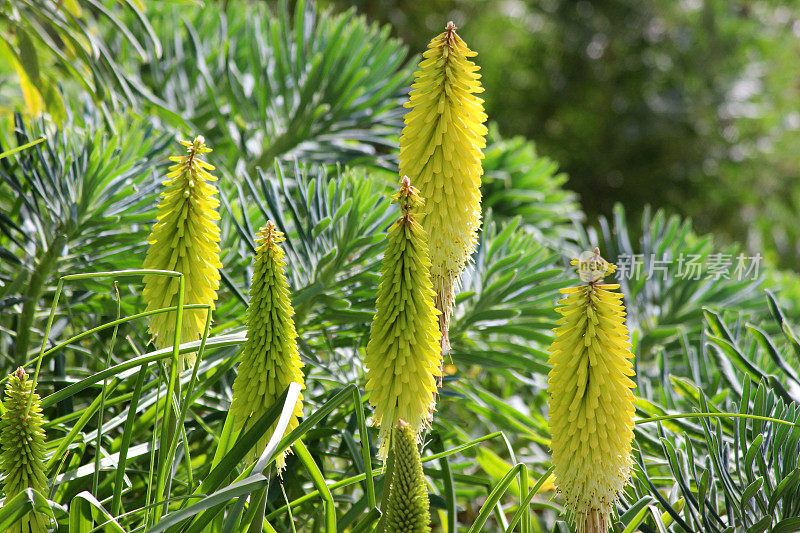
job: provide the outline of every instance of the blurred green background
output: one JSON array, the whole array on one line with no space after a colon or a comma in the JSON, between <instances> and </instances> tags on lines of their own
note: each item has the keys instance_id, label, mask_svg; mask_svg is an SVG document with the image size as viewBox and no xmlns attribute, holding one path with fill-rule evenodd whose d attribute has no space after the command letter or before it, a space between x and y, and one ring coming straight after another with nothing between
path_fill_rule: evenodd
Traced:
<instances>
[{"instance_id":1,"label":"blurred green background","mask_svg":"<svg viewBox=\"0 0 800 533\"><path fill-rule=\"evenodd\" d=\"M800 5L791 2L710 0L601 0L593 1L551 0L532 1L512 0L358 0L329 2L337 10L353 7L373 20L388 24L418 54L449 19L460 27L459 33L478 54L477 60L483 71L487 112L504 136L521 134L535 141L540 154L554 158L569 175L568 187L578 192L590 220L599 214L609 214L614 203L621 202L632 216L650 204L693 217L697 230L714 233L720 241L742 241L752 253L760 252L780 267L796 269L800 264L800 232L796 221L800 196L800 59Z\"/></svg>"}]
</instances>

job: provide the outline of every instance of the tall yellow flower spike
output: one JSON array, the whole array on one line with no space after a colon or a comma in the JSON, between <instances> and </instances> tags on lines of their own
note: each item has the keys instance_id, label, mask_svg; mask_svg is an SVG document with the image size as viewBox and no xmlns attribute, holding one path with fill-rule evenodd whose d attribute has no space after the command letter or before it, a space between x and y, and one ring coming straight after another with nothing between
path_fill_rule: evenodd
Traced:
<instances>
[{"instance_id":1,"label":"tall yellow flower spike","mask_svg":"<svg viewBox=\"0 0 800 533\"><path fill-rule=\"evenodd\" d=\"M577 267L583 285L560 290L565 295L556 311L564 316L557 321L556 337L549 349L551 369L548 382L551 446L557 487L563 496L565 505L578 533L606 533L610 523L610 514L630 476L634 407L633 382L628 376L634 376L628 331L624 323L625 311L622 294L614 291L620 287L616 284L603 284L603 278L615 271L616 267L602 259L597 248L572 261Z\"/></svg>"},{"instance_id":2,"label":"tall yellow flower spike","mask_svg":"<svg viewBox=\"0 0 800 533\"><path fill-rule=\"evenodd\" d=\"M433 306L434 293L431 286L426 234L415 218L415 210L424 204L407 177L403 177L399 191L394 197L401 210L401 216L388 231L377 302L377 312L374 318L366 351L367 382L366 390L371 391L370 401L375 407L375 422L379 425L380 455L385 458L390 434L400 419L405 419L416 439L429 423L433 409L442 359L437 320L438 311Z\"/></svg>"},{"instance_id":3,"label":"tall yellow flower spike","mask_svg":"<svg viewBox=\"0 0 800 533\"><path fill-rule=\"evenodd\" d=\"M487 132L482 100L475 94L483 91L479 81L478 67L468 59L476 55L455 32L456 28L451 21L443 33L433 39L424 53L406 107L411 108L405 117L405 124L400 141L400 174L410 176L426 201L419 220L429 235L432 280L436 294L435 305L440 311L441 347L449 351L448 329L456 285L466 264L474 250L481 218L480 189L482 170L481 160Z\"/></svg>"},{"instance_id":4,"label":"tall yellow flower spike","mask_svg":"<svg viewBox=\"0 0 800 533\"><path fill-rule=\"evenodd\" d=\"M147 269L171 270L183 273L185 277L184 304L208 304L214 308L220 276L219 246L220 234L218 225L219 215L216 210L220 203L215 197L219 190L210 183L218 179L209 173L215 168L199 157L212 150L205 145L203 136L198 136L192 142L181 141L187 152L186 156L169 158L175 163L169 168L158 208L157 220L148 239L150 245L143 267ZM147 274L144 278L145 287L143 293L148 311L178 305L179 279ZM158 349L172 346L175 329L175 312L151 315L148 329ZM183 311L181 342L197 340L205 329L206 311L201 309ZM179 365L181 370L185 363L194 364L195 354L183 354Z\"/></svg>"},{"instance_id":5,"label":"tall yellow flower spike","mask_svg":"<svg viewBox=\"0 0 800 533\"><path fill-rule=\"evenodd\" d=\"M236 431L242 430L249 416L252 423L259 419L276 401L290 383L294 382L304 386L303 366L297 348L297 334L292 316L294 312L291 304L288 284L284 269L286 265L285 254L280 245L285 239L284 234L269 220L258 232L256 240L257 246L247 316L247 339L242 349L241 360L233 386L233 396L230 412ZM275 429L276 421L263 435L247 457L256 458L263 452ZM292 418L286 430L287 434L297 427L302 416L302 395L297 398ZM285 452L276 458L278 472L282 471L285 463Z\"/></svg>"}]
</instances>

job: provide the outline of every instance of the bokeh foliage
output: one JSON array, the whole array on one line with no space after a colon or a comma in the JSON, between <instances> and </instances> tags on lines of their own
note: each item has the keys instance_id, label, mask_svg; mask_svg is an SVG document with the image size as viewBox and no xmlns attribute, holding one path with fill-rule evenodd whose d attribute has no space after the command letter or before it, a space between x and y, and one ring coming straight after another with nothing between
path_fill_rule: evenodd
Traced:
<instances>
[{"instance_id":1,"label":"bokeh foliage","mask_svg":"<svg viewBox=\"0 0 800 533\"><path fill-rule=\"evenodd\" d=\"M694 219L701 232L712 231L722 238L743 242L750 252L760 251L785 268L800 266L799 236L792 214L798 211L800 159L795 147L800 141L800 118L795 104L800 95L795 58L800 41L800 18L794 2L706 0L663 2L656 0L545 1L437 0L422 3L409 0L343 0L330 2L338 7L355 5L372 19L391 23L396 33L419 50L438 29L442 20L453 20L468 43L480 52L487 111L504 135L521 134L535 141L541 153L558 161L570 176L569 187L579 193L588 215L610 214L613 203L620 202L636 217L646 203L667 208Z\"/></svg>"}]
</instances>

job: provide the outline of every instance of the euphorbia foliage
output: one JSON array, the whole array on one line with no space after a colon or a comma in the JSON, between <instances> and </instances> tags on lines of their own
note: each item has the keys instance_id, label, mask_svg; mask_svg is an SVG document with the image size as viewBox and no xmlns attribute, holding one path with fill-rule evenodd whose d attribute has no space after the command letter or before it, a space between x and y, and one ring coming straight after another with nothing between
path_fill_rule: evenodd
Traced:
<instances>
[{"instance_id":1,"label":"euphorbia foliage","mask_svg":"<svg viewBox=\"0 0 800 533\"><path fill-rule=\"evenodd\" d=\"M628 331L624 322L625 310L618 284L602 284L604 276L613 273L616 267L600 257L598 249L581 260L573 260L584 284L560 290L565 296L556 310L563 316L557 321L556 338L550 347L549 402L549 423L552 436L551 446L557 486L564 498L565 505L579 533L606 533L612 509L630 476L634 407L633 382L629 376L634 376Z\"/></svg>"},{"instance_id":2,"label":"euphorbia foliage","mask_svg":"<svg viewBox=\"0 0 800 533\"><path fill-rule=\"evenodd\" d=\"M45 446L43 425L44 421L40 405L40 396L33 391L33 382L28 380L28 375L21 366L8 379L5 392L4 411L2 417L2 431L0 439L2 446L2 470L6 477L2 483L6 501L28 488L32 488L47 496L47 479L44 472ZM48 531L48 518L44 514L31 511L7 529L8 533L36 533Z\"/></svg>"},{"instance_id":3,"label":"euphorbia foliage","mask_svg":"<svg viewBox=\"0 0 800 533\"><path fill-rule=\"evenodd\" d=\"M426 233L417 221L415 212L424 203L408 178L403 177L399 191L394 197L401 210L401 216L390 229L387 237L377 301L377 313L373 320L365 361L367 368L367 390L371 392L371 402L375 407L375 420L380 426L381 454L385 457L389 434L400 419L406 420L413 434L418 436L430 420L437 388L436 380L441 374L441 356L436 310L433 305L434 292L431 285Z\"/></svg>"},{"instance_id":4,"label":"euphorbia foliage","mask_svg":"<svg viewBox=\"0 0 800 533\"><path fill-rule=\"evenodd\" d=\"M271 407L291 382L304 384L304 378L296 341L297 335L292 317L294 313L290 300L287 279L285 273L285 254L279 244L285 240L282 232L278 231L272 222L268 222L258 233L247 319L247 339L242 349L238 373L233 386L233 399L230 412L236 431L241 430L249 416L254 422ZM274 431L274 423L250 452L250 457L257 456L263 451ZM297 400L292 418L286 431L290 431L298 426L298 418L302 416L302 395ZM277 458L278 469L282 470L284 463L284 454Z\"/></svg>"},{"instance_id":5,"label":"euphorbia foliage","mask_svg":"<svg viewBox=\"0 0 800 533\"><path fill-rule=\"evenodd\" d=\"M218 179L209 173L214 167L199 158L212 150L205 146L203 136L198 136L192 142L182 141L187 151L186 156L169 158L176 163L169 168L158 208L157 220L148 239L150 246L143 266L147 269L171 270L183 273L185 277L185 289L184 304L207 304L214 308L220 277L218 212L217 188L210 183ZM144 297L149 311L178 305L179 278L147 274L144 278ZM153 314L150 319L149 330L159 348L171 346L174 339L176 312ZM207 313L204 309L183 310L181 342L198 340L205 328ZM195 353L184 354L180 362L182 368L184 363L194 364Z\"/></svg>"},{"instance_id":6,"label":"euphorbia foliage","mask_svg":"<svg viewBox=\"0 0 800 533\"><path fill-rule=\"evenodd\" d=\"M479 81L478 67L467 58L476 56L456 33L456 28L451 21L443 33L433 39L424 53L406 107L411 108L405 117L405 124L400 141L400 174L409 176L418 187L426 203L421 211L420 222L429 234L431 271L436 297L436 306L441 312L440 321L442 349L449 349L447 330L452 311L455 287L466 264L474 250L481 217L480 194L482 150L485 146L486 127L483 100L475 95L483 91Z\"/></svg>"}]
</instances>

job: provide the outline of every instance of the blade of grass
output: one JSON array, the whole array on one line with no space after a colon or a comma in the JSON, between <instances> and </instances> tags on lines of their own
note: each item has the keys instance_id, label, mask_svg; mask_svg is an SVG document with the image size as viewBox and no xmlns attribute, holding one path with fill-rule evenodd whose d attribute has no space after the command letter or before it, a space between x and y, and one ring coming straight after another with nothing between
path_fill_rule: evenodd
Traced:
<instances>
[{"instance_id":1,"label":"blade of grass","mask_svg":"<svg viewBox=\"0 0 800 533\"><path fill-rule=\"evenodd\" d=\"M495 486L482 506L475 521L469 529L467 533L476 533L482 531L483 526L494 509L508 489L513 480L520 470L526 468L523 464L517 462Z\"/></svg>"},{"instance_id":2,"label":"blade of grass","mask_svg":"<svg viewBox=\"0 0 800 533\"><path fill-rule=\"evenodd\" d=\"M14 154L45 141L47 137L42 137L35 140L12 149L4 152L0 153L0 160Z\"/></svg>"},{"instance_id":3,"label":"blade of grass","mask_svg":"<svg viewBox=\"0 0 800 533\"><path fill-rule=\"evenodd\" d=\"M442 491L445 498L447 523L443 530L447 533L455 533L457 529L456 500L455 488L452 471L447 457L440 457L439 462L443 476L444 486ZM435 449L439 452L444 452L444 444L441 436L437 433L434 442Z\"/></svg>"},{"instance_id":4,"label":"blade of grass","mask_svg":"<svg viewBox=\"0 0 800 533\"><path fill-rule=\"evenodd\" d=\"M313 484L321 494L324 503L325 521L325 533L336 533L336 512L333 497L323 475L305 446L300 439L293 444L293 448L298 458L309 473Z\"/></svg>"},{"instance_id":5,"label":"blade of grass","mask_svg":"<svg viewBox=\"0 0 800 533\"><path fill-rule=\"evenodd\" d=\"M258 489L267 485L267 479L264 475L257 473L243 480L234 482L226 487L207 496L202 499L197 503L180 510L165 515L161 521L152 528L147 529L149 533L160 533L189 519L208 509L209 509L245 494L249 494ZM161 508L163 505L157 505L156 509Z\"/></svg>"},{"instance_id":6,"label":"blade of grass","mask_svg":"<svg viewBox=\"0 0 800 533\"><path fill-rule=\"evenodd\" d=\"M107 390L107 378L104 378L103 385L100 396L100 404L98 412L98 418L96 439L95 452L95 473L92 479L92 493L96 495L99 481L99 466L103 424L103 420ZM115 346L118 330L118 326L114 326L105 363L105 368L111 367L111 357ZM121 303L118 286L116 280L113 283L117 304L116 309L116 319L119 320L121 313Z\"/></svg>"},{"instance_id":7,"label":"blade of grass","mask_svg":"<svg viewBox=\"0 0 800 533\"><path fill-rule=\"evenodd\" d=\"M185 277L181 274L179 278L178 297L178 308L176 312L175 329L173 343L173 349L166 395L167 400L164 405L161 428L156 487L156 498L161 499L169 496L164 492L167 478L167 472L173 463L174 453L172 445L178 425L181 421L177 417L177 413L172 417L174 405L173 400L176 394L180 398L180 384L178 379L179 351L185 291ZM166 502L164 508L158 507L154 508L154 524L158 524L163 512L169 511Z\"/></svg>"},{"instance_id":8,"label":"blade of grass","mask_svg":"<svg viewBox=\"0 0 800 533\"><path fill-rule=\"evenodd\" d=\"M144 363L140 368L131 401L128 407L128 414L122 434L122 443L119 453L119 457L113 491L111 513L114 517L119 514L121 507L121 497L127 459L127 455L133 435L132 430L133 425L136 418L136 413L143 386L147 373L148 364Z\"/></svg>"},{"instance_id":9,"label":"blade of grass","mask_svg":"<svg viewBox=\"0 0 800 533\"><path fill-rule=\"evenodd\" d=\"M546 472L542 475L534 486L528 491L526 496L520 503L518 509L512 518L505 533L511 533L524 514L529 514L529 507L530 503L539 490L555 469L555 465L551 465Z\"/></svg>"},{"instance_id":10,"label":"blade of grass","mask_svg":"<svg viewBox=\"0 0 800 533\"><path fill-rule=\"evenodd\" d=\"M503 432L496 432L483 436L448 450L428 456L422 458L422 464L440 459L468 449L488 440L501 436ZM366 473L362 473L333 483L328 487L331 491L358 483L363 482ZM304 495L287 504L292 508L296 507L313 499L320 495L319 491L315 490ZM287 511L287 506L282 506L265 516L269 520L280 516ZM373 475L380 475L384 473L384 466L373 471Z\"/></svg>"}]
</instances>

